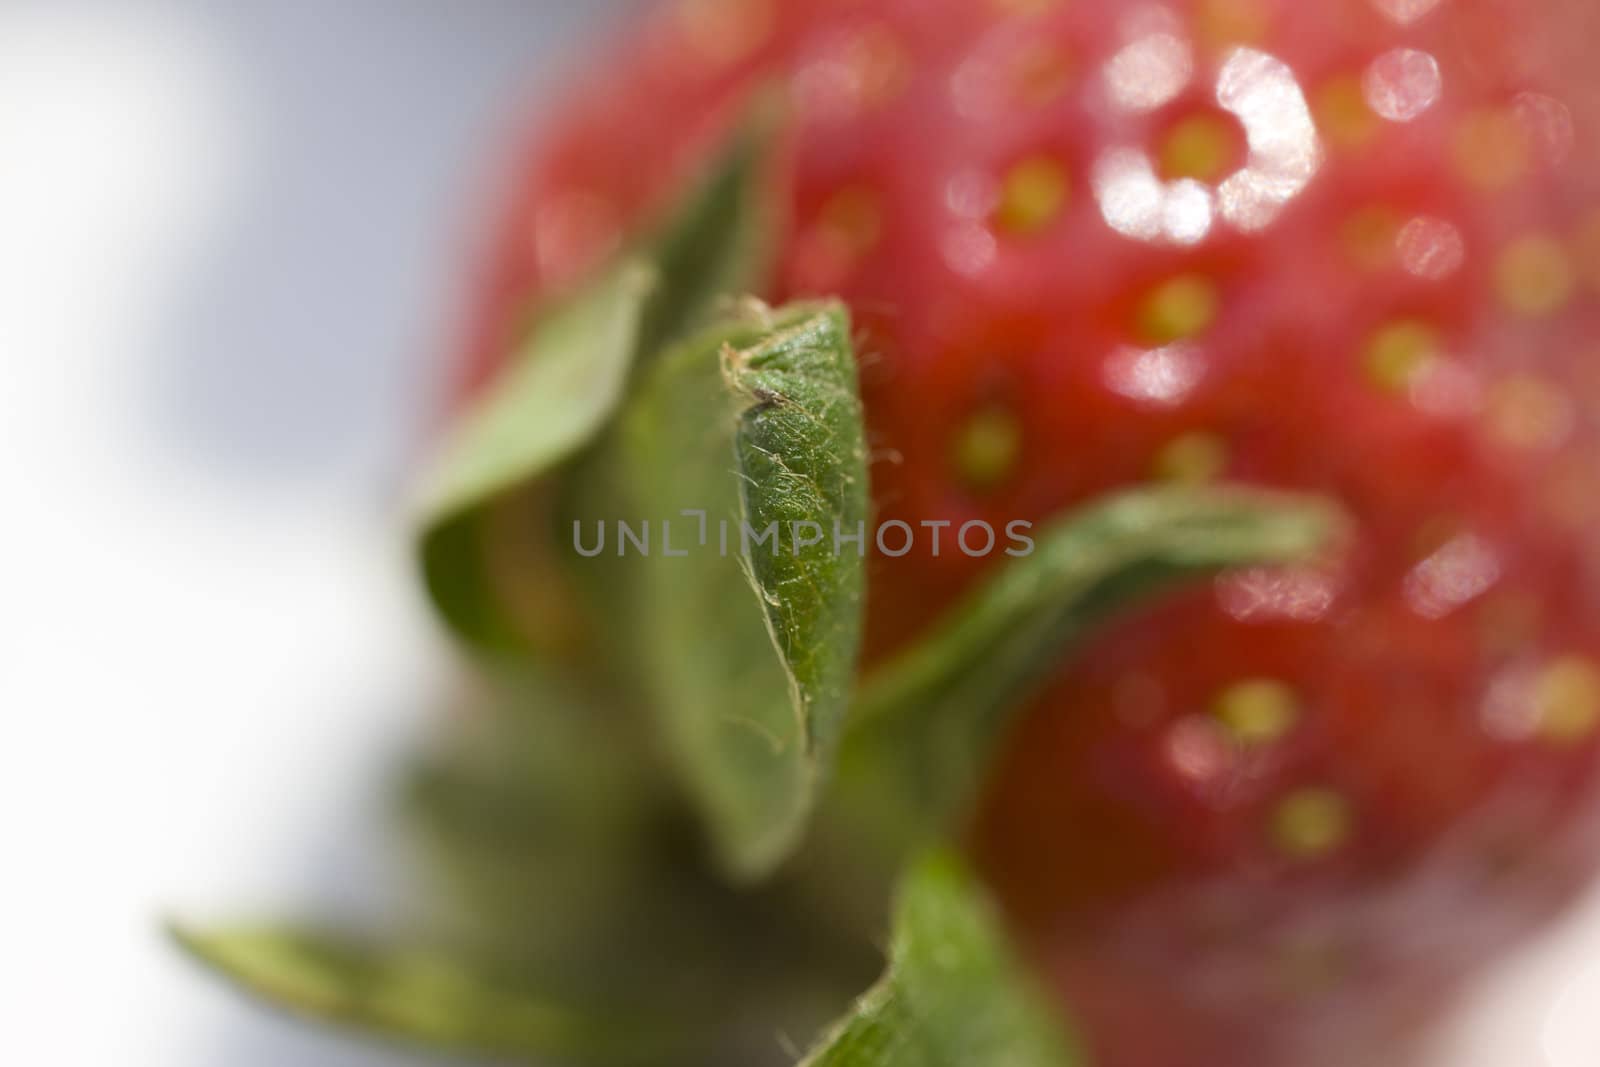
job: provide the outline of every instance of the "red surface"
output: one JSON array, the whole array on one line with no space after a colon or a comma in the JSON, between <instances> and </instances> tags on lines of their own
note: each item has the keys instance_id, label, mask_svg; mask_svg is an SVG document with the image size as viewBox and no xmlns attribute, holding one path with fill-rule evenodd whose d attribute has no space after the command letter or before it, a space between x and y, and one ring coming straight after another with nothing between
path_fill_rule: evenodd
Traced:
<instances>
[{"instance_id":1,"label":"red surface","mask_svg":"<svg viewBox=\"0 0 1600 1067\"><path fill-rule=\"evenodd\" d=\"M795 109L789 232L774 300L815 293L842 294L858 317L880 519L1041 521L1112 487L1148 480L1174 438L1196 433L1221 446L1224 478L1331 492L1358 520L1357 536L1315 576L1251 576L1187 595L1122 623L1070 658L1019 727L972 833L973 849L1014 919L1089 1025L1107 1067L1392 1062L1366 1050L1429 1011L1453 981L1541 919L1588 875L1598 735L1584 728L1588 671L1600 655L1600 439L1600 79L1590 67L1600 13L1591 3L1449 0L1408 26L1361 0L1192 0L1169 5L1170 23L1142 22L1135 4L980 0L750 0L701 19L716 3L672 6L593 64L530 154L493 260L468 378L487 377L539 300L575 282L678 189L758 79L787 79ZM1221 218L1193 245L1117 232L1093 178L1109 150L1159 154L1183 119L1205 113L1221 122L1223 174L1252 163L1216 92L1242 46L1280 60L1315 114L1321 162L1268 223L1252 230ZM913 637L988 564L925 551L873 564L868 628L875 658ZM1161 403L1107 385L1154 346L1139 312L1155 286L1188 275L1214 287L1217 313L1168 363L1191 375ZM1437 60L1439 98L1409 122L1360 114L1343 123L1325 101L1401 46ZM1193 49L1193 78L1168 102L1138 115L1116 105L1104 72L1118 49L1156 32ZM1015 163L1044 155L1064 168L1066 204L1037 231L1017 235L995 221L992 193ZM1213 714L1219 692L1258 677L1286 685L1296 713L1280 737L1243 743ZM976 485L951 458L967 419L980 410L1008 411L1020 431L1020 457L996 483ZM1430 278L1447 247L1407 262L1394 237L1353 240L1372 210L1454 226L1464 256L1453 274ZM1391 388L1373 379L1367 354L1380 330L1413 321L1440 338L1433 362ZM1335 798L1344 822L1333 843L1299 856L1275 832L1287 804L1310 788ZM1547 240L1545 276L1505 257L1530 235ZM1553 703L1579 720L1562 738L1536 721Z\"/></svg>"}]
</instances>

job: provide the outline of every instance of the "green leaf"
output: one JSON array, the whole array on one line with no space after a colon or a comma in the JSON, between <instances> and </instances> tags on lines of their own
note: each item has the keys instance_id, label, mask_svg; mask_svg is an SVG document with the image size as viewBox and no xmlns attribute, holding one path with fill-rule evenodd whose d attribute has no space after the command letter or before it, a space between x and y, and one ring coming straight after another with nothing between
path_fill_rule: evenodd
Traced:
<instances>
[{"instance_id":1,"label":"green leaf","mask_svg":"<svg viewBox=\"0 0 1600 1067\"><path fill-rule=\"evenodd\" d=\"M655 757L656 734L587 690L539 670L497 671L453 709L446 729L416 765L403 793L405 824L420 845L427 891L406 910L408 939L447 944L470 958L512 967L529 985L566 1003L638 1006L672 1022L681 1065L773 1063L775 1032L812 1032L876 970L870 945L838 926L834 914L812 912L788 884L774 883L754 892L738 891L708 869L694 814Z\"/></svg>"},{"instance_id":2,"label":"green leaf","mask_svg":"<svg viewBox=\"0 0 1600 1067\"><path fill-rule=\"evenodd\" d=\"M515 978L429 948L379 945L316 932L277 928L243 928L202 931L174 926L172 935L192 956L248 992L284 1010L309 1019L365 1031L384 1038L445 1049L544 1062L551 1057L592 1064L662 1064L676 1039L671 1023L619 1012L615 1007L575 1006L543 995Z\"/></svg>"},{"instance_id":3,"label":"green leaf","mask_svg":"<svg viewBox=\"0 0 1600 1067\"><path fill-rule=\"evenodd\" d=\"M424 483L420 551L423 573L432 598L447 623L469 643L499 651L522 652L530 643L528 615L516 603L560 584L560 576L541 557L505 568L495 550L495 509L548 510L548 500L529 499L535 486L578 458L603 435L621 407L637 367L669 343L710 318L723 302L764 286L775 231L765 190L764 168L776 126L775 110L763 104L736 130L718 162L664 224L655 239L609 268L588 286L540 315L522 348L459 423ZM536 539L545 535L537 522L514 524L528 543L506 549L540 557Z\"/></svg>"},{"instance_id":4,"label":"green leaf","mask_svg":"<svg viewBox=\"0 0 1600 1067\"><path fill-rule=\"evenodd\" d=\"M866 678L856 702L844 773L857 785L872 779L880 796L871 805L881 817L896 809L905 821L938 830L974 796L1011 714L1060 661L1072 643L1112 615L1180 585L1231 567L1304 561L1326 547L1343 525L1339 511L1320 498L1226 487L1214 489L1145 489L1121 493L1040 531L1032 554L1011 560L937 624L928 636Z\"/></svg>"},{"instance_id":5,"label":"green leaf","mask_svg":"<svg viewBox=\"0 0 1600 1067\"><path fill-rule=\"evenodd\" d=\"M903 883L896 906L888 972L801 1067L1071 1067L1083 1062L1048 1000L1012 954L995 908L955 856L941 852L919 862Z\"/></svg>"},{"instance_id":6,"label":"green leaf","mask_svg":"<svg viewBox=\"0 0 1600 1067\"><path fill-rule=\"evenodd\" d=\"M761 309L685 343L664 356L629 409L623 430L624 466L636 505L658 538L647 558L636 559L638 655L645 657L667 738L728 871L745 879L761 876L785 858L800 836L838 741L852 688L861 630L865 541L835 551L834 532L856 536L869 508L865 442L848 315L841 305L802 305L776 313Z\"/></svg>"},{"instance_id":7,"label":"green leaf","mask_svg":"<svg viewBox=\"0 0 1600 1067\"><path fill-rule=\"evenodd\" d=\"M534 330L526 350L510 363L497 382L456 429L435 473L436 482L427 493L430 515L456 516L559 465L591 441L618 408L626 389L651 297L659 287L659 271L654 265L637 259L624 261L570 301L547 314Z\"/></svg>"},{"instance_id":8,"label":"green leaf","mask_svg":"<svg viewBox=\"0 0 1600 1067\"><path fill-rule=\"evenodd\" d=\"M643 885L658 882L666 785L634 722L546 670L497 671L457 699L445 728L413 761L399 797L403 826L433 890L429 910L451 937L576 979L599 946L637 933L627 925L657 919L654 911L671 903L657 884L643 907L636 896Z\"/></svg>"}]
</instances>

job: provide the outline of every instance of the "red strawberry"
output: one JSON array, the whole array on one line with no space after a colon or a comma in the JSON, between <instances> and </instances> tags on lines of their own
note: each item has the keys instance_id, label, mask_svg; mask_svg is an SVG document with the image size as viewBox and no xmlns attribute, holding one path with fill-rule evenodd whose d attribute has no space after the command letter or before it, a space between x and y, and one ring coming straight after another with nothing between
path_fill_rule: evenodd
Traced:
<instances>
[{"instance_id":1,"label":"red strawberry","mask_svg":"<svg viewBox=\"0 0 1600 1067\"><path fill-rule=\"evenodd\" d=\"M1534 926L1585 880L1600 843L1593 793L1600 741L1600 436L1600 79L1585 67L1600 15L1589 0L1189 0L1151 6L1075 0L688 0L665 8L589 76L532 149L494 263L470 377L491 374L532 300L571 285L671 196L759 82L785 78L795 107L791 219L775 299L827 292L845 296L868 335L863 387L876 448L875 499L884 520L1044 519L1113 487L1153 479L1232 479L1333 493L1360 523L1350 550L1316 571L1240 574L1128 620L1071 660L1022 723L978 817L971 844L1018 929L1089 1027L1106 1067L1395 1062L1374 1049L1428 1015L1470 968ZM875 561L868 611L874 657L912 639L985 565L924 542L910 557Z\"/></svg>"}]
</instances>

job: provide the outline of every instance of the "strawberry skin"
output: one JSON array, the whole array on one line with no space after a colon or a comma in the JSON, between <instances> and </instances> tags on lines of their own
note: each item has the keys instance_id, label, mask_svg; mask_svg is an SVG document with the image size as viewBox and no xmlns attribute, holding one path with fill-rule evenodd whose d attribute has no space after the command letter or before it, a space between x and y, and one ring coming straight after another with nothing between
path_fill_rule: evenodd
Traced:
<instances>
[{"instance_id":1,"label":"strawberry skin","mask_svg":"<svg viewBox=\"0 0 1600 1067\"><path fill-rule=\"evenodd\" d=\"M1129 618L1072 656L1022 719L971 831L971 846L1018 930L1089 1030L1103 1067L1397 1063L1391 1043L1437 1011L1457 982L1543 921L1586 882L1600 849L1600 537L1600 82L1584 49L1600 36L1600 10L1587 0L1178 0L1162 6L1062 0L681 0L617 44L530 147L489 271L467 373L470 387L494 372L533 302L576 284L672 196L759 83L781 82L794 104L786 231L773 298L839 294L865 329L863 376L880 519L1040 521L1115 487L1154 480L1231 480L1329 492L1358 520L1352 541L1314 569L1238 574ZM869 602L869 658L903 646L986 566L924 540L908 557L874 560Z\"/></svg>"}]
</instances>

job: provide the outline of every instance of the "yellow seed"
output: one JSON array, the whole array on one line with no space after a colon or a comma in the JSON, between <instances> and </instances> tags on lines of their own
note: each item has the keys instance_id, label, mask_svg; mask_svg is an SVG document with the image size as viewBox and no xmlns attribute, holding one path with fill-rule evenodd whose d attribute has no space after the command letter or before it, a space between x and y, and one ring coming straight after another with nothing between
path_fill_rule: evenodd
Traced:
<instances>
[{"instance_id":1,"label":"yellow seed","mask_svg":"<svg viewBox=\"0 0 1600 1067\"><path fill-rule=\"evenodd\" d=\"M1395 211L1383 206L1373 206L1359 210L1347 218L1341 229L1341 238L1346 251L1357 265L1368 270L1381 270L1393 263L1397 238L1403 225L1400 217Z\"/></svg>"},{"instance_id":2,"label":"yellow seed","mask_svg":"<svg viewBox=\"0 0 1600 1067\"><path fill-rule=\"evenodd\" d=\"M1217 695L1212 706L1212 714L1223 724L1238 743L1248 747L1268 744L1281 738L1291 730L1299 716L1299 702L1295 691L1284 683L1270 679L1251 679L1234 684Z\"/></svg>"},{"instance_id":3,"label":"yellow seed","mask_svg":"<svg viewBox=\"0 0 1600 1067\"><path fill-rule=\"evenodd\" d=\"M801 270L809 287L825 290L835 288L849 275L859 262L881 239L883 221L879 198L869 187L849 186L835 192L823 205L800 246L803 253Z\"/></svg>"},{"instance_id":4,"label":"yellow seed","mask_svg":"<svg viewBox=\"0 0 1600 1067\"><path fill-rule=\"evenodd\" d=\"M1062 4L1063 0L991 0L993 7L1002 13L1022 15L1030 15L1041 14L1056 8Z\"/></svg>"},{"instance_id":5,"label":"yellow seed","mask_svg":"<svg viewBox=\"0 0 1600 1067\"><path fill-rule=\"evenodd\" d=\"M960 430L953 444L953 462L958 476L969 488L979 491L989 490L1000 484L1014 470L1022 450L1022 429L1014 413L1003 406L990 406L973 415Z\"/></svg>"},{"instance_id":6,"label":"yellow seed","mask_svg":"<svg viewBox=\"0 0 1600 1067\"><path fill-rule=\"evenodd\" d=\"M994 223L998 229L1013 235L1029 235L1043 230L1056 220L1066 208L1069 194L1069 175L1063 164L1051 157L1040 156L1025 160L1013 167L1003 179L999 204L994 214Z\"/></svg>"},{"instance_id":7,"label":"yellow seed","mask_svg":"<svg viewBox=\"0 0 1600 1067\"><path fill-rule=\"evenodd\" d=\"M1352 829L1352 816L1348 801L1336 791L1320 788L1308 788L1291 793L1280 802L1273 815L1272 824L1273 837L1281 851L1294 859L1309 860L1324 857L1334 852L1348 840Z\"/></svg>"},{"instance_id":8,"label":"yellow seed","mask_svg":"<svg viewBox=\"0 0 1600 1067\"><path fill-rule=\"evenodd\" d=\"M1589 213L1579 227L1575 244L1575 250L1578 272L1586 283L1596 291L1600 291L1600 209Z\"/></svg>"},{"instance_id":9,"label":"yellow seed","mask_svg":"<svg viewBox=\"0 0 1600 1067\"><path fill-rule=\"evenodd\" d=\"M1363 145L1377 132L1381 125L1377 117L1368 106L1360 75L1350 74L1335 77L1323 85L1317 95L1315 110L1319 125L1333 144L1345 148L1354 148Z\"/></svg>"},{"instance_id":10,"label":"yellow seed","mask_svg":"<svg viewBox=\"0 0 1600 1067\"><path fill-rule=\"evenodd\" d=\"M1057 99L1070 86L1073 67L1070 57L1064 50L1047 41L1034 41L1020 51L1013 62L1010 73L1014 95L1019 103L1040 106Z\"/></svg>"},{"instance_id":11,"label":"yellow seed","mask_svg":"<svg viewBox=\"0 0 1600 1067\"><path fill-rule=\"evenodd\" d=\"M1437 331L1427 324L1412 320L1401 320L1382 327L1369 341L1365 356L1365 368L1369 381L1387 391L1398 392L1406 390L1426 368L1441 356L1441 342Z\"/></svg>"},{"instance_id":12,"label":"yellow seed","mask_svg":"<svg viewBox=\"0 0 1600 1067\"><path fill-rule=\"evenodd\" d=\"M747 58L770 38L776 27L776 12L773 0L681 0L678 10L679 26L692 47L713 62L732 63Z\"/></svg>"},{"instance_id":13,"label":"yellow seed","mask_svg":"<svg viewBox=\"0 0 1600 1067\"><path fill-rule=\"evenodd\" d=\"M1199 485L1215 481L1226 469L1229 459L1229 450L1224 440L1213 434L1196 432L1177 437L1160 450L1152 464L1152 475L1160 481L1183 485Z\"/></svg>"},{"instance_id":14,"label":"yellow seed","mask_svg":"<svg viewBox=\"0 0 1600 1067\"><path fill-rule=\"evenodd\" d=\"M852 186L838 191L824 204L819 217L819 225L825 228L830 240L836 241L851 253L859 254L868 250L877 242L881 234L882 214L878 197L869 189L859 186Z\"/></svg>"},{"instance_id":15,"label":"yellow seed","mask_svg":"<svg viewBox=\"0 0 1600 1067\"><path fill-rule=\"evenodd\" d=\"M1264 40L1270 27L1270 16L1263 0L1201 0L1195 15L1198 36L1211 47L1258 43Z\"/></svg>"},{"instance_id":16,"label":"yellow seed","mask_svg":"<svg viewBox=\"0 0 1600 1067\"><path fill-rule=\"evenodd\" d=\"M1165 282L1150 293L1139 307L1136 326L1142 340L1158 346L1196 337L1213 324L1220 307L1220 296L1216 284L1200 275L1183 275Z\"/></svg>"},{"instance_id":17,"label":"yellow seed","mask_svg":"<svg viewBox=\"0 0 1600 1067\"><path fill-rule=\"evenodd\" d=\"M1163 141L1160 154L1161 173L1169 180L1192 179L1204 182L1213 182L1222 177L1234 160L1240 139L1231 125L1222 117L1212 114L1198 114L1185 119L1172 128Z\"/></svg>"},{"instance_id":18,"label":"yellow seed","mask_svg":"<svg viewBox=\"0 0 1600 1067\"><path fill-rule=\"evenodd\" d=\"M1543 609L1538 598L1523 594L1505 592L1486 598L1478 610L1477 626L1485 651L1498 656L1509 656L1525 648L1537 636Z\"/></svg>"},{"instance_id":19,"label":"yellow seed","mask_svg":"<svg viewBox=\"0 0 1600 1067\"><path fill-rule=\"evenodd\" d=\"M1557 311L1569 301L1575 287L1574 268L1561 243L1548 235L1534 234L1517 239L1502 252L1496 265L1496 285L1501 300L1512 311L1528 317L1540 317Z\"/></svg>"},{"instance_id":20,"label":"yellow seed","mask_svg":"<svg viewBox=\"0 0 1600 1067\"><path fill-rule=\"evenodd\" d=\"M1573 406L1567 395L1557 386L1532 375L1516 375L1497 383L1487 396L1485 414L1489 433L1500 444L1519 449L1549 448L1560 444L1570 433L1574 418Z\"/></svg>"},{"instance_id":21,"label":"yellow seed","mask_svg":"<svg viewBox=\"0 0 1600 1067\"><path fill-rule=\"evenodd\" d=\"M1574 745L1590 737L1600 725L1600 665L1585 657L1569 656L1557 660L1540 673L1534 684L1534 699L1537 710L1540 735L1546 740L1557 745Z\"/></svg>"},{"instance_id":22,"label":"yellow seed","mask_svg":"<svg viewBox=\"0 0 1600 1067\"><path fill-rule=\"evenodd\" d=\"M881 106L898 96L911 80L911 60L903 44L885 28L863 30L850 45L845 62L851 72L850 77L855 86L855 94L860 103L868 108Z\"/></svg>"},{"instance_id":23,"label":"yellow seed","mask_svg":"<svg viewBox=\"0 0 1600 1067\"><path fill-rule=\"evenodd\" d=\"M1456 168L1468 182L1482 189L1492 191L1508 188L1527 174L1531 164L1531 152L1526 133L1513 114L1505 111L1477 111L1462 119L1454 132L1452 152Z\"/></svg>"}]
</instances>

